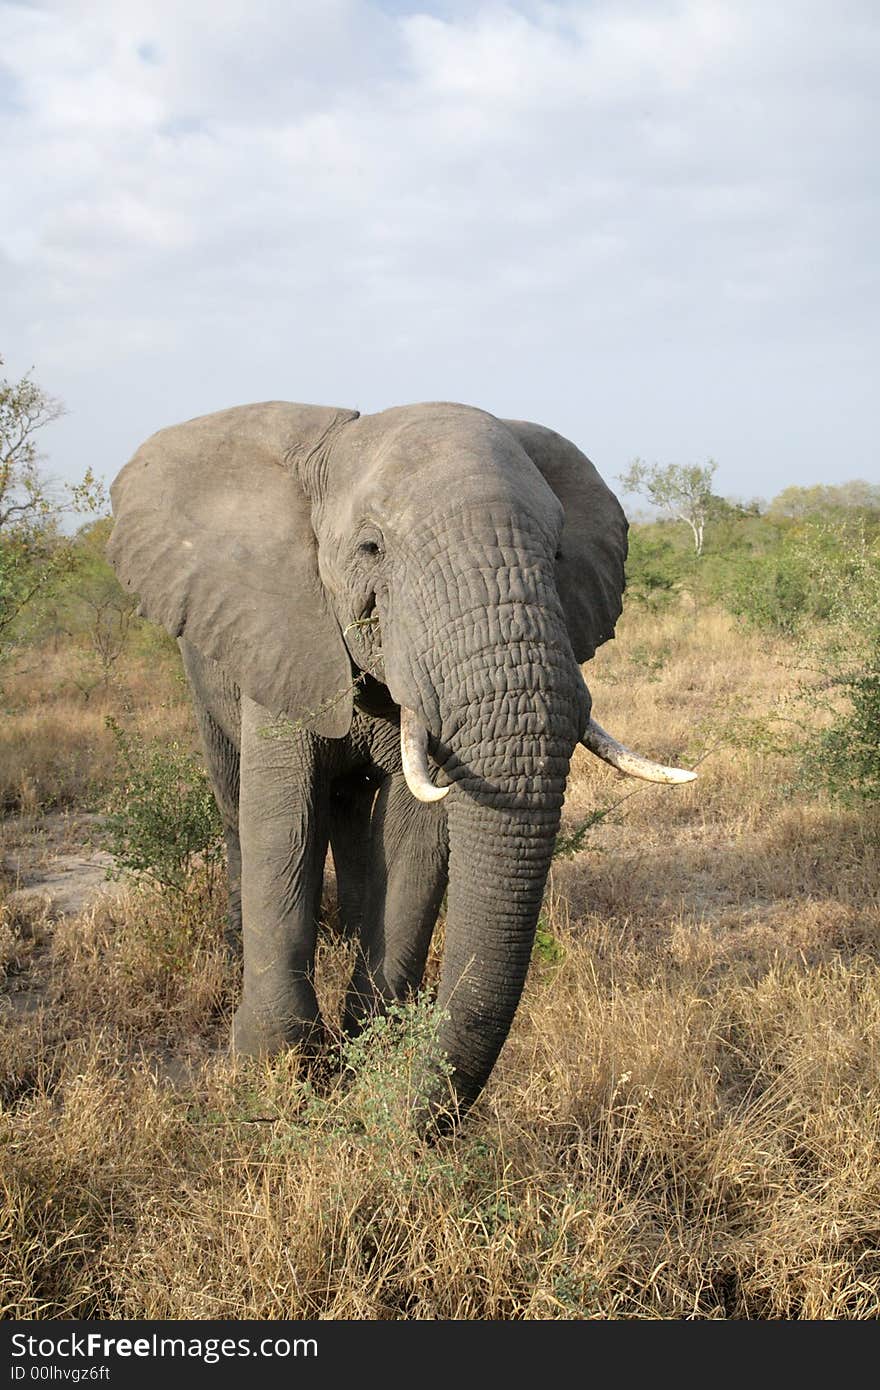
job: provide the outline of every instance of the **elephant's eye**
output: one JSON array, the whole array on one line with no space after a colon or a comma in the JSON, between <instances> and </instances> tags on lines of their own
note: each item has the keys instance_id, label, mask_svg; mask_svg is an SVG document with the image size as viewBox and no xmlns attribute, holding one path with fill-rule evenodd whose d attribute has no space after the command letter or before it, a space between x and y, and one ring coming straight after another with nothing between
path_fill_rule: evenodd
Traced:
<instances>
[{"instance_id":1,"label":"elephant's eye","mask_svg":"<svg viewBox=\"0 0 880 1390\"><path fill-rule=\"evenodd\" d=\"M356 552L359 557L369 560L375 560L382 556L383 550L383 535L377 526L367 523L361 527L356 546Z\"/></svg>"},{"instance_id":2,"label":"elephant's eye","mask_svg":"<svg viewBox=\"0 0 880 1390\"><path fill-rule=\"evenodd\" d=\"M555 561L558 562L563 559L563 554L561 549L557 549L555 556Z\"/></svg>"}]
</instances>

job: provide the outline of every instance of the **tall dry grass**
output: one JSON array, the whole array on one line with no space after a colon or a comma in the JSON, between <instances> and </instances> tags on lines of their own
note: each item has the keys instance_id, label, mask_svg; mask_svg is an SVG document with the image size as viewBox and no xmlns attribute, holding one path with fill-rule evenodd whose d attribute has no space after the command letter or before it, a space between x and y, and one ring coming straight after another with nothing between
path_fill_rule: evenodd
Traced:
<instances>
[{"instance_id":1,"label":"tall dry grass","mask_svg":"<svg viewBox=\"0 0 880 1390\"><path fill-rule=\"evenodd\" d=\"M201 888L179 903L138 890L63 922L6 917L0 948L8 969L0 1060L0 1248L0 1310L19 1317L658 1318L871 1318L880 1315L880 1024L878 819L801 795L785 760L722 741L739 713L767 711L793 680L787 648L739 633L721 614L652 618L632 613L589 671L597 718L628 743L672 761L705 758L693 788L639 788L577 754L566 806L568 825L616 803L576 858L555 864L546 900L541 940L515 1026L486 1092L458 1138L427 1148L405 1125L410 1036L379 1034L350 1053L342 1074L313 1085L288 1057L270 1065L232 1063L223 1048L237 977L220 950L222 904ZM319 988L329 1016L338 1013L349 948L329 933L321 952ZM412 1026L421 1037L431 1020L417 1011Z\"/></svg>"},{"instance_id":2,"label":"tall dry grass","mask_svg":"<svg viewBox=\"0 0 880 1390\"><path fill-rule=\"evenodd\" d=\"M53 809L95 805L112 775L116 757L113 737L104 723L108 715L125 720L146 737L177 737L193 728L184 682L175 650L159 646L150 657L131 657L115 672L109 684L84 691L76 684L79 657L76 648L62 645L24 652L15 668L4 670L0 701L0 813L38 814Z\"/></svg>"}]
</instances>

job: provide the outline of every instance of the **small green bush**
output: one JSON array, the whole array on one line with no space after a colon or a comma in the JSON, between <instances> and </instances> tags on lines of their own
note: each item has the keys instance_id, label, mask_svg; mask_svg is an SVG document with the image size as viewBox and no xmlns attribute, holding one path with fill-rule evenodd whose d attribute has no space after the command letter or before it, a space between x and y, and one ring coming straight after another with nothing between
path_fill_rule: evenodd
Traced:
<instances>
[{"instance_id":1,"label":"small green bush","mask_svg":"<svg viewBox=\"0 0 880 1390\"><path fill-rule=\"evenodd\" d=\"M880 801L880 633L877 634L868 668L844 670L835 676L835 692L843 698L844 706L830 727L816 731L803 744L804 777L809 785L822 787L838 800L848 803Z\"/></svg>"},{"instance_id":2,"label":"small green bush","mask_svg":"<svg viewBox=\"0 0 880 1390\"><path fill-rule=\"evenodd\" d=\"M533 959L538 959L548 966L557 964L565 957L565 950L549 923L546 914L542 912L537 923L532 951Z\"/></svg>"},{"instance_id":3,"label":"small green bush","mask_svg":"<svg viewBox=\"0 0 880 1390\"><path fill-rule=\"evenodd\" d=\"M197 756L179 743L148 742L122 727L110 716L105 722L115 738L118 754L118 775L110 794L103 823L108 850L114 859L117 873L127 872L138 877L147 876L165 889L185 893L197 864L203 865L211 878L223 859L223 834L221 820L205 770Z\"/></svg>"},{"instance_id":4,"label":"small green bush","mask_svg":"<svg viewBox=\"0 0 880 1390\"><path fill-rule=\"evenodd\" d=\"M443 1017L428 995L421 995L403 1002L391 1002L384 1012L371 1019L359 1034L346 1040L342 1049L342 1067L349 1107L356 1113L365 1137L385 1146L393 1145L410 1132L414 1113L429 1094L441 1100L444 1091L451 1095L450 1083L452 1068L440 1046L439 1033Z\"/></svg>"},{"instance_id":5,"label":"small green bush","mask_svg":"<svg viewBox=\"0 0 880 1390\"><path fill-rule=\"evenodd\" d=\"M286 1097L294 1085L303 1099L294 1123L277 1128L271 1146L276 1154L303 1144L344 1142L363 1153L369 1152L381 1159L385 1178L410 1186L418 1173L411 1163L414 1148L428 1154L413 1125L427 1099L432 1097L442 1110L447 1096L452 1104L452 1067L440 1046L439 1031L445 1016L426 993L401 1002L391 1002L383 1012L368 1021L359 1033L342 1041L337 1085L315 1087L310 1077L290 1076L291 1068L299 1067L295 1057L275 1062L275 1075Z\"/></svg>"},{"instance_id":6,"label":"small green bush","mask_svg":"<svg viewBox=\"0 0 880 1390\"><path fill-rule=\"evenodd\" d=\"M627 600L634 600L652 611L659 611L669 606L678 594L684 574L691 568L690 557L673 536L672 527L667 523L655 523L650 525L632 525L629 534L629 548L626 567Z\"/></svg>"},{"instance_id":7,"label":"small green bush","mask_svg":"<svg viewBox=\"0 0 880 1390\"><path fill-rule=\"evenodd\" d=\"M853 537L848 527L846 546L829 562L817 564L812 580L828 607L828 623L809 634L803 645L812 676L801 685L800 696L814 707L819 700L833 711L833 720L826 726L808 723L801 740L800 749L804 780L845 802L875 802L880 800L880 539L867 540L863 531Z\"/></svg>"}]
</instances>

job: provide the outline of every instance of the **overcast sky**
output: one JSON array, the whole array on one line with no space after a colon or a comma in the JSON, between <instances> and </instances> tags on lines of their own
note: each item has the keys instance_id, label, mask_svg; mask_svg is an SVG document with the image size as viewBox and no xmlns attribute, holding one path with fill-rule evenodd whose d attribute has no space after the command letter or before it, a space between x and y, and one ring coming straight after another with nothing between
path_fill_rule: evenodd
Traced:
<instances>
[{"instance_id":1,"label":"overcast sky","mask_svg":"<svg viewBox=\"0 0 880 1390\"><path fill-rule=\"evenodd\" d=\"M719 462L716 487L727 496L771 496L789 484L880 477L878 439L878 99L880 95L880 4L875 0L607 0L411 0L53 0L0 6L0 349L11 377L34 365L36 380L66 402L70 415L43 435L53 474L76 479L89 464L109 480L147 434L169 423L238 403L277 398L376 410L405 402L446 398L545 423L575 439L610 481L638 454L649 462Z\"/></svg>"}]
</instances>

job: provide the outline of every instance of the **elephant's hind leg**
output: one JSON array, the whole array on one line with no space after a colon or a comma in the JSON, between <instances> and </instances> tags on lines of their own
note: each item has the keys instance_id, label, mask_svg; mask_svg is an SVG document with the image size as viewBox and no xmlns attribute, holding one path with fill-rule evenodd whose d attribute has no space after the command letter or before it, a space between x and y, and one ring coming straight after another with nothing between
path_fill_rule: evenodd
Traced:
<instances>
[{"instance_id":1,"label":"elephant's hind leg","mask_svg":"<svg viewBox=\"0 0 880 1390\"><path fill-rule=\"evenodd\" d=\"M392 1001L403 999L421 984L428 950L448 878L448 842L445 809L414 800L401 773L389 775L381 786L372 811L370 830L370 863L356 966L346 1000L344 1027L355 1032L365 1018Z\"/></svg>"}]
</instances>

